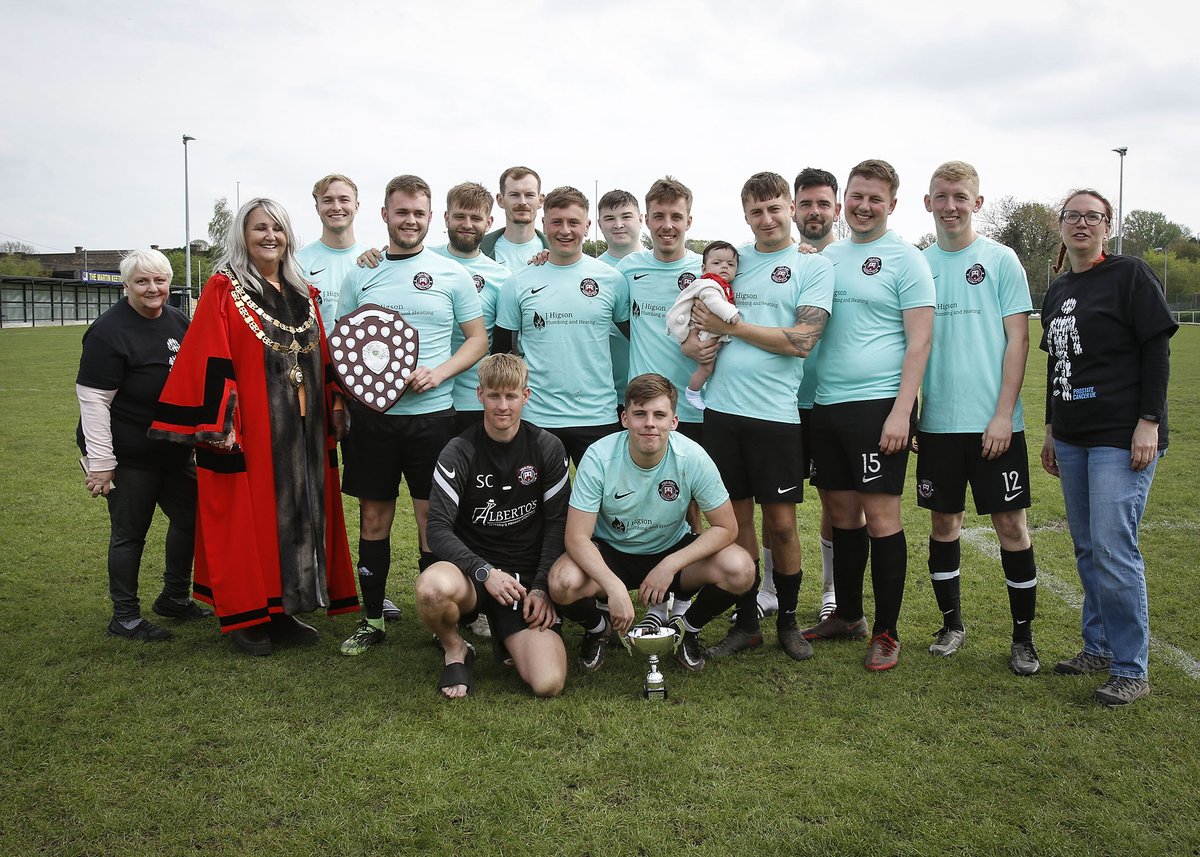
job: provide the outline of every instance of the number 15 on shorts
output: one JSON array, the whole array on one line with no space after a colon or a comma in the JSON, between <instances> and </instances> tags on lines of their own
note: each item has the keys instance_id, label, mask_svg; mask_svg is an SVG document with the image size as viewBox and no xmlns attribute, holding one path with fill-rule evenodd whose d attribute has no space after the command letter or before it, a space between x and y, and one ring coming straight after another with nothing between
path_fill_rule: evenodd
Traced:
<instances>
[{"instance_id":1,"label":"number 15 on shorts","mask_svg":"<svg viewBox=\"0 0 1200 857\"><path fill-rule=\"evenodd\" d=\"M882 463L880 460L880 453L876 452L862 453L862 483L865 484L876 480L882 478Z\"/></svg>"}]
</instances>

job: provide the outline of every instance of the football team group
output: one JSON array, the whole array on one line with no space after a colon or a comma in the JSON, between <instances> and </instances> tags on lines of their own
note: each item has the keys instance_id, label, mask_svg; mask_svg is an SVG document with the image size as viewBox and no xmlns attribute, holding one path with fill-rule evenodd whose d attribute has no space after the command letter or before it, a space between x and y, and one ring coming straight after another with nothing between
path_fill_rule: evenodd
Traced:
<instances>
[{"instance_id":1,"label":"football team group","mask_svg":"<svg viewBox=\"0 0 1200 857\"><path fill-rule=\"evenodd\" d=\"M579 669L600 670L608 646L634 628L676 630L676 663L688 670L765 645L764 620L774 616L774 641L787 657L804 662L827 640L867 640L865 668L889 671L899 663L901 611L910 552L901 515L910 455L915 454L915 502L932 517L925 557L942 622L927 652L949 658L966 643L960 591L966 488L995 531L1013 625L1007 664L1021 677L1040 672L1032 635L1038 576L1026 514L1031 502L1022 395L1032 307L1025 273L1014 251L978 233L972 220L983 204L977 170L958 160L935 168L924 196L937 241L922 251L888 228L901 181L887 161L864 160L841 185L830 171L806 168L791 183L771 171L749 177L740 199L753 242L688 248L693 192L673 176L655 180L641 200L623 189L604 194L595 211L608 248L598 259L583 254L593 215L586 195L569 186L543 193L539 174L524 166L504 170L495 195L477 183L458 184L445 195L446 247L427 247L435 194L418 176L398 175L382 194L388 244L377 252L355 238L360 192L346 175L325 175L312 189L322 238L298 250L287 213L273 200L253 199L237 212L227 252L170 354L156 359L159 383L139 417L141 436L199 482L193 514L167 478L121 500L129 476L119 445L120 371L110 369L122 347L100 322L86 336L78 386L88 490L108 496L113 525L109 580L115 607L110 633L145 640L169 634L139 616L136 565L156 501L170 517L166 582L154 612L181 619L211 616L188 592L195 540L195 596L211 604L237 648L255 655L318 636L296 613L363 609L362 621L340 650L348 656L378 650L401 611L386 597L400 484L410 495L420 553L415 608L445 654L439 692L452 699L474 691L475 650L468 637L485 638L538 697L560 694L568 674L563 619L580 625ZM1105 253L1113 210L1097 191L1072 191L1059 212L1066 269L1042 305L1048 363L1042 465L1061 480L1084 593L1082 652L1055 665L1056 674L1109 673L1095 700L1123 706L1147 694L1148 616L1137 529L1158 457L1166 447L1166 391L1171 320L1155 277L1136 260ZM123 265L132 327L166 318L160 260L138 250ZM821 503L819 560L821 603L799 609L803 561L796 513L807 482ZM359 499L360 539L351 563L338 490ZM409 329L418 346L403 376L379 354L401 357ZM701 643L702 629L733 609L728 632ZM870 569L874 616L864 615L864 582ZM493 201L503 210L504 226L493 230Z\"/></svg>"}]
</instances>

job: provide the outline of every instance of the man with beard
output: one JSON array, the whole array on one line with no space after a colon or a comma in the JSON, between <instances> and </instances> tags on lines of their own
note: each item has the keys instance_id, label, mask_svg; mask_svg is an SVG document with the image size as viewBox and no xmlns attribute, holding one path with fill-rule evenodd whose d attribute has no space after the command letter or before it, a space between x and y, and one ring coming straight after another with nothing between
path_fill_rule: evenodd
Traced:
<instances>
[{"instance_id":1,"label":"man with beard","mask_svg":"<svg viewBox=\"0 0 1200 857\"><path fill-rule=\"evenodd\" d=\"M483 240L480 248L483 254L498 261L514 272L524 268L533 257L549 246L545 235L535 228L537 214L543 203L540 176L529 167L515 166L507 169L500 175L499 192L496 197L497 203L505 213L506 223L504 228L488 233Z\"/></svg>"},{"instance_id":2,"label":"man with beard","mask_svg":"<svg viewBox=\"0 0 1200 857\"><path fill-rule=\"evenodd\" d=\"M345 461L344 492L360 499L359 579L366 618L342 647L343 654L358 655L385 640L382 598L391 561L390 536L401 477L407 480L417 526L422 569L432 562L425 531L434 465L440 451L454 435L454 414L451 379L476 364L488 348L479 295L469 273L455 261L424 250L431 214L431 194L428 184L414 175L400 175L388 183L381 215L388 228L389 246L379 268L353 268L342 287L337 314L339 318L370 302L399 312L418 332L417 366L406 382L406 394L383 414L350 401L351 426L343 446ZM456 349L451 345L454 327L460 328L464 341Z\"/></svg>"},{"instance_id":3,"label":"man with beard","mask_svg":"<svg viewBox=\"0 0 1200 857\"><path fill-rule=\"evenodd\" d=\"M801 252L822 252L835 240L834 227L841 214L842 206L838 199L838 181L832 173L822 169L806 168L797 175L794 185L796 210L795 221L801 233ZM798 394L805 473L811 474L812 452L811 419L814 395L817 388L820 345L819 341L805 360L804 373ZM817 488L821 503L821 517L819 535L822 570L822 601L818 619L825 619L836 607L833 573L832 529L825 489ZM772 565L769 548L764 547L764 591L773 590ZM860 515L859 527L866 524Z\"/></svg>"},{"instance_id":4,"label":"man with beard","mask_svg":"<svg viewBox=\"0 0 1200 857\"><path fill-rule=\"evenodd\" d=\"M493 196L482 185L467 182L454 186L448 193L444 218L448 236L448 245L431 248L434 252L455 260L465 267L471 276L479 296L490 350L493 329L496 317L496 305L501 288L511 275L509 269L482 253L479 247L493 221L491 213ZM483 410L477 394L478 378L477 367L473 366L454 378L453 391L457 434L483 419ZM464 338L460 330L454 329L451 348L460 348Z\"/></svg>"}]
</instances>

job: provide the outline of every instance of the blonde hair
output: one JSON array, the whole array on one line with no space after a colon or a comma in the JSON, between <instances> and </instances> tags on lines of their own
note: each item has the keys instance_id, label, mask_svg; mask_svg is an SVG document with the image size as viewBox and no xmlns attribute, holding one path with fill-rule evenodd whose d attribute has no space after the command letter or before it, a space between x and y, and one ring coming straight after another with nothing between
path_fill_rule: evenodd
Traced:
<instances>
[{"instance_id":1,"label":"blonde hair","mask_svg":"<svg viewBox=\"0 0 1200 857\"><path fill-rule=\"evenodd\" d=\"M950 182L968 181L974 195L979 196L980 179L977 170L969 163L959 160L952 160L942 164L935 169L931 177L931 189L933 181L939 179Z\"/></svg>"},{"instance_id":2,"label":"blonde hair","mask_svg":"<svg viewBox=\"0 0 1200 857\"><path fill-rule=\"evenodd\" d=\"M522 390L528 386L528 370L525 361L519 356L509 353L497 353L485 357L478 365L478 385L481 390Z\"/></svg>"}]
</instances>

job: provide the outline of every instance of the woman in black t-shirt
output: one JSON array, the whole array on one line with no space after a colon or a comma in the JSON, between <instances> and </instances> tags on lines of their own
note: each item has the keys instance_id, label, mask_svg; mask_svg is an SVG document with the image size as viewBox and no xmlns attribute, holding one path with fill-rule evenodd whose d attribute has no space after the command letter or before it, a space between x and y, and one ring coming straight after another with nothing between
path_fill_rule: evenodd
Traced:
<instances>
[{"instance_id":1,"label":"woman in black t-shirt","mask_svg":"<svg viewBox=\"0 0 1200 857\"><path fill-rule=\"evenodd\" d=\"M1109 706L1127 705L1149 694L1148 669L1149 622L1143 557L1138 546L1138 530L1157 463L1168 443L1166 395L1169 371L1169 340L1177 328L1156 275L1140 258L1107 255L1104 244L1112 226L1112 205L1095 190L1078 190L1068 195L1059 214L1062 247L1058 265L1067 257L1071 268L1051 285L1042 307L1042 349L1047 351L1046 436L1041 455L1043 468L1060 480L1084 596L1081 653L1056 665L1055 673L1075 675L1108 672L1110 679L1093 693L1097 702Z\"/></svg>"},{"instance_id":2,"label":"woman in black t-shirt","mask_svg":"<svg viewBox=\"0 0 1200 857\"><path fill-rule=\"evenodd\" d=\"M123 259L120 268L126 296L101 315L85 333L76 387L81 415L76 438L84 457L85 485L92 495L106 497L111 521L108 567L113 616L107 630L112 635L140 641L158 641L172 636L170 631L141 618L137 590L141 558L156 504L169 518L166 540L164 587L152 608L157 615L182 619L204 618L213 614L190 599L196 508L196 481L190 450L146 437L153 411L188 326L187 317L167 303L172 272L168 259L158 250L135 250Z\"/></svg>"}]
</instances>

